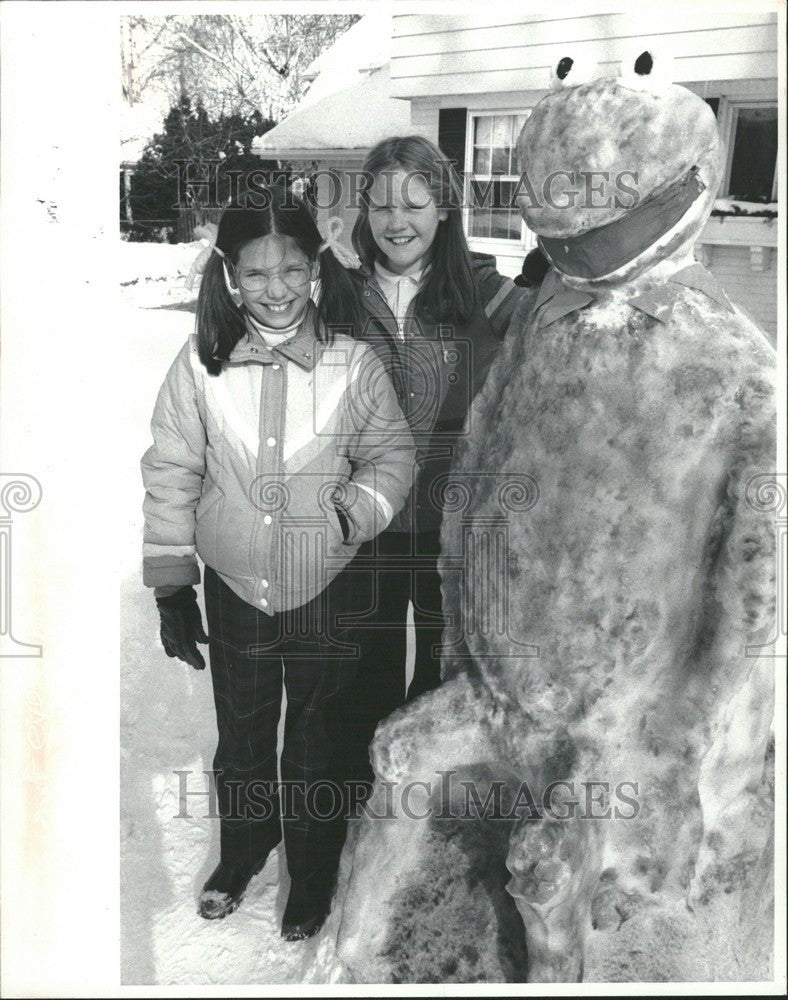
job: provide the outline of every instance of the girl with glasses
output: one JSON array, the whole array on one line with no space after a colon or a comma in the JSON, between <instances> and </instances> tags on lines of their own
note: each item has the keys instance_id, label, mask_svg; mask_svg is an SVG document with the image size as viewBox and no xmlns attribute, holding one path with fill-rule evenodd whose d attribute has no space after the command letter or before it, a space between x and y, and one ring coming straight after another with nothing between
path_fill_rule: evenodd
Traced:
<instances>
[{"instance_id":1,"label":"girl with glasses","mask_svg":"<svg viewBox=\"0 0 788 1000\"><path fill-rule=\"evenodd\" d=\"M305 204L281 186L245 192L224 211L200 287L195 333L179 352L159 393L152 420L153 443L141 460L145 489L144 584L155 588L165 652L201 670L206 665L196 644L208 641L218 732L214 767L221 824L221 860L200 894L199 914L211 920L231 913L283 834L291 885L282 923L283 937L297 941L318 931L327 914L344 833L343 798L336 784L336 748L343 735L336 704L356 672L355 651L342 617L358 607L359 574L351 566L360 545L377 536L405 503L412 481L415 446L384 367L371 347L335 330L353 321L355 296L347 272L327 248ZM280 784L277 780L277 732L283 683L287 698ZM208 636L204 634L194 586L201 579L197 556L205 563L204 591ZM319 302L310 293L319 279Z\"/></svg>"}]
</instances>

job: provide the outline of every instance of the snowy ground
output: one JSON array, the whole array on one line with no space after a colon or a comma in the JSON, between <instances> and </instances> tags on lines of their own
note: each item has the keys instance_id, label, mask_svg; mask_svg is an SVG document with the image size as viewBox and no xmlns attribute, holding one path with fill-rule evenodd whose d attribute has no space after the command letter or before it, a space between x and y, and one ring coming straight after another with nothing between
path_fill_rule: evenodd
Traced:
<instances>
[{"instance_id":1,"label":"snowy ground","mask_svg":"<svg viewBox=\"0 0 788 1000\"><path fill-rule=\"evenodd\" d=\"M129 532L123 540L121 724L121 912L122 982L126 984L264 984L335 982L339 972L329 932L303 943L286 944L278 934L289 882L281 845L262 873L254 879L240 908L226 920L207 922L196 914L196 900L200 887L218 861L218 823L205 818L205 796L188 799L191 819L179 818L179 779L174 771L189 771L188 790L206 791L203 769L211 767L216 731L209 673L195 671L179 661L168 659L158 642L158 620L152 594L142 586L140 566L142 490L138 462L149 441L149 421L158 388L172 360L193 327L194 312L177 304L190 298L182 283L195 249L128 244L129 275L123 275L125 304L119 337L125 346L125 376L119 405L125 421L122 437L127 476L119 500Z\"/></svg>"}]
</instances>

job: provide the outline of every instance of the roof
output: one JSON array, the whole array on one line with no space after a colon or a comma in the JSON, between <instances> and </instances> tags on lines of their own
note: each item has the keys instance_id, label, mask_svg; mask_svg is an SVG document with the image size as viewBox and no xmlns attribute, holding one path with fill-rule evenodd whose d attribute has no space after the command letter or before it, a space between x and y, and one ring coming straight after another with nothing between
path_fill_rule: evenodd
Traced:
<instances>
[{"instance_id":1,"label":"roof","mask_svg":"<svg viewBox=\"0 0 788 1000\"><path fill-rule=\"evenodd\" d=\"M312 158L329 153L340 153L347 150L367 150L385 137L398 133L411 131L409 102L390 97L389 65L371 72L352 85L305 106L300 106L278 125L253 141L252 152L265 156L280 158Z\"/></svg>"},{"instance_id":2,"label":"roof","mask_svg":"<svg viewBox=\"0 0 788 1000\"><path fill-rule=\"evenodd\" d=\"M388 64L391 54L392 18L388 12L375 10L365 15L337 39L309 65L303 75L305 79L313 81L305 96L299 103L299 109L357 82L360 76Z\"/></svg>"}]
</instances>

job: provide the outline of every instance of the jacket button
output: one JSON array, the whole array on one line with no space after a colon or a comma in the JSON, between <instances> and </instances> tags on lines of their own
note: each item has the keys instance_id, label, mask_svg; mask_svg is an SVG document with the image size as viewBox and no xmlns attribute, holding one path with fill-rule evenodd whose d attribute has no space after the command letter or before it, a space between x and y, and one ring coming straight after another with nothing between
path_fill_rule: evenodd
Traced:
<instances>
[{"instance_id":1,"label":"jacket button","mask_svg":"<svg viewBox=\"0 0 788 1000\"><path fill-rule=\"evenodd\" d=\"M269 586L269 581L265 579L261 579L261 584L264 588L268 588Z\"/></svg>"},{"instance_id":2,"label":"jacket button","mask_svg":"<svg viewBox=\"0 0 788 1000\"><path fill-rule=\"evenodd\" d=\"M260 600L260 602L261 606L266 607L268 606L268 600L264 598Z\"/></svg>"},{"instance_id":3,"label":"jacket button","mask_svg":"<svg viewBox=\"0 0 788 1000\"><path fill-rule=\"evenodd\" d=\"M266 525L270 525L272 522L272 516L270 515L265 515L263 519L263 520Z\"/></svg>"},{"instance_id":4,"label":"jacket button","mask_svg":"<svg viewBox=\"0 0 788 1000\"><path fill-rule=\"evenodd\" d=\"M275 364L272 366L273 370L277 371L280 370L280 364Z\"/></svg>"},{"instance_id":5,"label":"jacket button","mask_svg":"<svg viewBox=\"0 0 788 1000\"><path fill-rule=\"evenodd\" d=\"M258 349L256 347L252 347L251 349L251 353L258 353Z\"/></svg>"},{"instance_id":6,"label":"jacket button","mask_svg":"<svg viewBox=\"0 0 788 1000\"><path fill-rule=\"evenodd\" d=\"M276 444L276 439L273 437L269 437L267 440L267 444L270 448Z\"/></svg>"}]
</instances>

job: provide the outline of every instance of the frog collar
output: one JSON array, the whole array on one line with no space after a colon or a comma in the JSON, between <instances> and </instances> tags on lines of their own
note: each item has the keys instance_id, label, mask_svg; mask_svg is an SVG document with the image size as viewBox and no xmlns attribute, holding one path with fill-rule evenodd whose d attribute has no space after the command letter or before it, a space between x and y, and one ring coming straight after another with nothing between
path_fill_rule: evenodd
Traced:
<instances>
[{"instance_id":1,"label":"frog collar","mask_svg":"<svg viewBox=\"0 0 788 1000\"><path fill-rule=\"evenodd\" d=\"M716 279L700 264L696 263L677 271L666 282L635 295L627 301L630 306L663 323L669 322L674 307L681 297L683 288L689 288L702 292L728 311L733 312L733 307ZM583 309L596 300L597 296L592 293L566 287L555 270L551 270L543 281L535 304L538 326L545 327L573 312Z\"/></svg>"},{"instance_id":2,"label":"frog collar","mask_svg":"<svg viewBox=\"0 0 788 1000\"><path fill-rule=\"evenodd\" d=\"M610 223L574 236L560 237L537 237L540 246L559 271L570 276L586 279L598 279L614 272L634 260L655 243L677 223L706 187L698 175L698 166L693 166L689 171L658 194L649 197L627 210L626 214Z\"/></svg>"}]
</instances>

